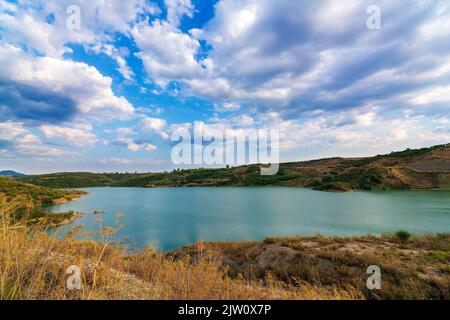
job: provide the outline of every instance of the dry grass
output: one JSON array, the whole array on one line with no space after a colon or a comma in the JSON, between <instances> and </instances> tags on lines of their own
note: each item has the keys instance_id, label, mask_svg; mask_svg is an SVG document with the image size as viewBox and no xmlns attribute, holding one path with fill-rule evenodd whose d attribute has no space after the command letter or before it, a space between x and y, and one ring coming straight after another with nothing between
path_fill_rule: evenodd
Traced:
<instances>
[{"instance_id":1,"label":"dry grass","mask_svg":"<svg viewBox=\"0 0 450 320\"><path fill-rule=\"evenodd\" d=\"M22 197L8 202L5 196L0 194L0 217L1 221L0 244L0 299L189 299L362 299L362 294L357 290L349 287L344 290L333 286L314 286L306 283L294 286L275 280L269 273L260 279L245 279L241 276L231 278L219 255L213 251L205 250L202 244L198 244L196 257L189 256L169 257L149 248L128 256L124 249L114 245L110 240L114 229L106 228L102 230L103 242L97 242L76 240L73 236L77 231L72 232L72 236L61 239L50 238L41 225L27 226L27 223L16 222L12 214L18 209L27 210L27 204ZM74 264L81 268L82 290L68 290L66 284L67 278L66 269Z\"/></svg>"},{"instance_id":2,"label":"dry grass","mask_svg":"<svg viewBox=\"0 0 450 320\"><path fill-rule=\"evenodd\" d=\"M226 265L230 267L229 274L233 277L239 274L246 279L260 279L269 272L273 278L286 284L294 286L305 283L312 284L318 287L338 287L344 290L350 286L357 288L367 299L450 299L450 234L428 234L430 235L413 236L408 239L394 235L356 237L346 238L315 236L316 237L268 238L262 242L212 243L207 243L205 248L220 251ZM367 269L371 265L380 266L382 273L382 283L381 290L370 290L366 289ZM171 253L176 256L190 255L195 256L197 251L195 247L189 246Z\"/></svg>"}]
</instances>

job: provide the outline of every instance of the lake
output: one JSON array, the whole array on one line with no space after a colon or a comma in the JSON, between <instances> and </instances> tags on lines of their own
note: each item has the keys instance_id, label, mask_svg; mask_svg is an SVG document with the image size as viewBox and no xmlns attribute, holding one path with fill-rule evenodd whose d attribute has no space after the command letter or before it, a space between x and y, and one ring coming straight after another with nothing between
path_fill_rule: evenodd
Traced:
<instances>
[{"instance_id":1,"label":"lake","mask_svg":"<svg viewBox=\"0 0 450 320\"><path fill-rule=\"evenodd\" d=\"M117 240L126 239L132 248L136 249L151 245L160 250L168 250L201 240L210 241L226 241L259 240L272 236L316 235L314 234L346 236L354 235L379 234L397 231L401 229L414 233L437 232L450 232L450 191L397 191L336 193L322 192L299 188L271 187L222 188L214 187L203 187L201 188L96 188L82 189L91 193L77 201L47 208L54 213L72 210L83 212L83 216L75 221L71 226L83 225L84 230L97 230L102 227L124 225L115 236ZM69 227L60 227L57 233L61 236ZM104 211L103 215L93 213L98 210ZM119 211L122 216L119 222L117 217Z\"/></svg>"}]
</instances>

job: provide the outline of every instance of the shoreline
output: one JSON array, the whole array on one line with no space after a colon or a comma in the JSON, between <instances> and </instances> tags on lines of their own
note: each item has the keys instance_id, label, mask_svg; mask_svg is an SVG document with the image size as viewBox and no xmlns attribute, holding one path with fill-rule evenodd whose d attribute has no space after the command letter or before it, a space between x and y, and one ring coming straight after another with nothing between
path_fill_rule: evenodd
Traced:
<instances>
[{"instance_id":1,"label":"shoreline","mask_svg":"<svg viewBox=\"0 0 450 320\"><path fill-rule=\"evenodd\" d=\"M297 186L289 185L234 185L230 186L218 185L184 185L176 186L169 185L165 186L157 186L153 187L137 186L100 186L84 187L72 189L66 189L69 190L83 190L81 191L92 189L104 189L108 188L115 189L168 189L191 188L223 188L227 189L238 188L255 188L259 189L270 188L302 189L306 190L329 193L341 193L364 192L396 192L419 191L450 191L450 188L424 188L422 189L418 188L404 189L406 188L378 189L355 189L347 191L331 190L320 190L308 187ZM73 200L74 201L80 200L83 195ZM86 195L89 195L89 192L86 192ZM66 203L71 202L69 199Z\"/></svg>"},{"instance_id":2,"label":"shoreline","mask_svg":"<svg viewBox=\"0 0 450 320\"><path fill-rule=\"evenodd\" d=\"M77 191L79 194L72 196L66 196L62 198L54 199L52 205L41 205L37 207L44 215L44 219L53 218L59 218L70 214L71 215L62 220L57 222L53 222L46 224L46 228L55 228L71 224L79 218L80 218L85 214L77 211L61 212L49 212L45 207L52 206L58 206L72 202L78 201L84 196L90 195L87 191L68 189L66 190L73 191Z\"/></svg>"},{"instance_id":3,"label":"shoreline","mask_svg":"<svg viewBox=\"0 0 450 320\"><path fill-rule=\"evenodd\" d=\"M79 218L81 218L84 214L81 212L74 212L71 216L59 222L46 225L46 228L56 228L72 224L74 222ZM57 216L66 214L68 213L47 213L50 215L52 214Z\"/></svg>"}]
</instances>

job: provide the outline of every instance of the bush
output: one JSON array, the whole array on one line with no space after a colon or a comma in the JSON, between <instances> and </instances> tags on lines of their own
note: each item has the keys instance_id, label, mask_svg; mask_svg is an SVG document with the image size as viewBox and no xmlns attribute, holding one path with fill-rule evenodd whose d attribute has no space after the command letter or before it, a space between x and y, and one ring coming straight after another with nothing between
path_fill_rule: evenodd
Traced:
<instances>
[{"instance_id":1,"label":"bush","mask_svg":"<svg viewBox=\"0 0 450 320\"><path fill-rule=\"evenodd\" d=\"M402 230L399 231L395 233L397 234L395 234L397 238L403 241L407 241L411 236L411 235L408 231Z\"/></svg>"}]
</instances>

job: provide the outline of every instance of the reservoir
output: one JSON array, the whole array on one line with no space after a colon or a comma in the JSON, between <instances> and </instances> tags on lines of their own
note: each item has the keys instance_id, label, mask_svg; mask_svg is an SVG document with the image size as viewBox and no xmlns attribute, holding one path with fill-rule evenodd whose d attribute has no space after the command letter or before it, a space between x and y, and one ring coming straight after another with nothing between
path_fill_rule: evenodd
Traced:
<instances>
[{"instance_id":1,"label":"reservoir","mask_svg":"<svg viewBox=\"0 0 450 320\"><path fill-rule=\"evenodd\" d=\"M82 189L90 193L77 201L66 204L48 207L51 212L65 212L71 210L82 212L83 216L74 221L72 225L58 228L55 233L60 236L72 227L82 225L83 231L96 231L107 226L120 227L114 236L114 240L126 242L132 249L139 249L149 245L164 251L190 244L200 240L209 241L230 241L261 240L269 236L309 236L319 234L329 236L376 235L404 230L414 233L441 232L450 232L450 191L362 191L346 193L323 192L300 188L272 187L254 187L236 188L214 187L194 188L94 188Z\"/></svg>"}]
</instances>

